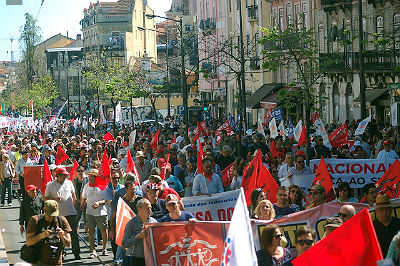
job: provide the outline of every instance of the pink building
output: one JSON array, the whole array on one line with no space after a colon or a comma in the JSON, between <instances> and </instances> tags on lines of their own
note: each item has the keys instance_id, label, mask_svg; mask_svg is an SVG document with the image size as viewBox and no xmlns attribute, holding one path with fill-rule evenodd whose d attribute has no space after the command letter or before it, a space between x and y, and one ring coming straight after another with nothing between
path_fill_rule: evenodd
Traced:
<instances>
[{"instance_id":1,"label":"pink building","mask_svg":"<svg viewBox=\"0 0 400 266\"><path fill-rule=\"evenodd\" d=\"M226 96L226 82L225 67L218 56L218 43L221 43L226 38L225 11L225 0L197 0L197 21L199 30L198 39L199 59L200 69L205 73L201 73L199 79L199 90L202 94L202 99L213 100L224 100ZM211 108L213 117L217 117L217 113L222 114L224 107L217 111L217 106L213 108Z\"/></svg>"}]
</instances>

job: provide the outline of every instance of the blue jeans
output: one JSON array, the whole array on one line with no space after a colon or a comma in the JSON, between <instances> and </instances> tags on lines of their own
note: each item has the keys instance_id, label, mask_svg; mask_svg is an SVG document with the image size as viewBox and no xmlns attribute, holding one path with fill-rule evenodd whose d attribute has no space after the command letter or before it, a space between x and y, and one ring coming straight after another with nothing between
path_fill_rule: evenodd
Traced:
<instances>
[{"instance_id":1,"label":"blue jeans","mask_svg":"<svg viewBox=\"0 0 400 266\"><path fill-rule=\"evenodd\" d=\"M8 201L7 199L8 204L12 203L12 183L11 179L5 178L3 182L3 185L1 191L1 204L4 204L5 200L6 189L7 191L8 189Z\"/></svg>"}]
</instances>

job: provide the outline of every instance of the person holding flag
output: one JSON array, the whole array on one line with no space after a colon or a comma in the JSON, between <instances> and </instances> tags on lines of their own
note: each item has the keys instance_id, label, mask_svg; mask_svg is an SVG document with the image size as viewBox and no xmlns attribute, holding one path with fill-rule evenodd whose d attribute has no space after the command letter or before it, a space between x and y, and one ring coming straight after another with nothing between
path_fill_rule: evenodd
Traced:
<instances>
[{"instance_id":1,"label":"person holding flag","mask_svg":"<svg viewBox=\"0 0 400 266\"><path fill-rule=\"evenodd\" d=\"M194 179L193 184L192 192L194 196L209 195L224 192L224 190L222 182L219 176L212 171L212 161L208 158L206 158L202 160L203 173L198 174Z\"/></svg>"}]
</instances>

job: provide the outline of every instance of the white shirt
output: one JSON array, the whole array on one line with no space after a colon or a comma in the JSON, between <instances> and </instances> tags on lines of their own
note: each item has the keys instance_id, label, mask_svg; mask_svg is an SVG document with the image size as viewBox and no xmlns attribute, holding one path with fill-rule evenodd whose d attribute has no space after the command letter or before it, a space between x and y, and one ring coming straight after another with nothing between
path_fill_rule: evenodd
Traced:
<instances>
[{"instance_id":1,"label":"white shirt","mask_svg":"<svg viewBox=\"0 0 400 266\"><path fill-rule=\"evenodd\" d=\"M64 184L61 184L55 180L49 183L47 186L45 193L46 198L49 198L56 199L61 196L61 200L58 203L59 209L59 213L61 216L65 216L76 215L77 211L74 205L72 196L73 192L75 195L75 189L73 184L71 180L66 179L63 183Z\"/></svg>"},{"instance_id":2,"label":"white shirt","mask_svg":"<svg viewBox=\"0 0 400 266\"><path fill-rule=\"evenodd\" d=\"M105 198L105 192L100 189L101 188L95 187L91 187L89 183L85 185L83 189L82 196L83 199L87 199L87 203L86 214L88 214L94 216L106 216L107 214L107 209L105 204L101 205L95 209L92 206L95 202L104 200Z\"/></svg>"},{"instance_id":3,"label":"white shirt","mask_svg":"<svg viewBox=\"0 0 400 266\"><path fill-rule=\"evenodd\" d=\"M389 152L384 151L386 150L381 150L378 154L377 159L380 160L394 159L398 159L399 158L397 154L394 150L390 150Z\"/></svg>"}]
</instances>

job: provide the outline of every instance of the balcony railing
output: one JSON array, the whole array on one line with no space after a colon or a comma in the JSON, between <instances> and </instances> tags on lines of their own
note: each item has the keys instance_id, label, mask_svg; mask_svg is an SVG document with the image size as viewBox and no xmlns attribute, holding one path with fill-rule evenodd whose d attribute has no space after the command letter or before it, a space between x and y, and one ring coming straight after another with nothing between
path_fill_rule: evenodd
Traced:
<instances>
[{"instance_id":1,"label":"balcony railing","mask_svg":"<svg viewBox=\"0 0 400 266\"><path fill-rule=\"evenodd\" d=\"M365 51L363 60L364 64L364 71L399 71L400 65L400 51L396 50L394 54L393 51ZM323 67L327 69L327 72L350 72L355 71L359 69L359 52L342 52L340 53L320 53L320 63Z\"/></svg>"},{"instance_id":2,"label":"balcony railing","mask_svg":"<svg viewBox=\"0 0 400 266\"><path fill-rule=\"evenodd\" d=\"M248 15L248 20L251 21L258 20L258 5L251 5L253 6L249 6L247 7Z\"/></svg>"}]
</instances>

